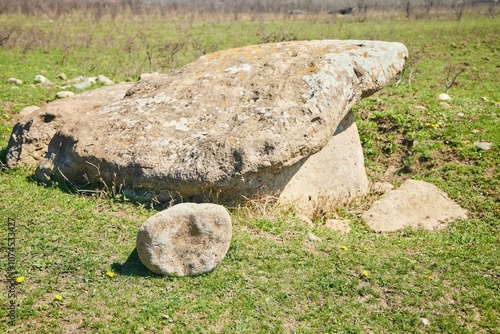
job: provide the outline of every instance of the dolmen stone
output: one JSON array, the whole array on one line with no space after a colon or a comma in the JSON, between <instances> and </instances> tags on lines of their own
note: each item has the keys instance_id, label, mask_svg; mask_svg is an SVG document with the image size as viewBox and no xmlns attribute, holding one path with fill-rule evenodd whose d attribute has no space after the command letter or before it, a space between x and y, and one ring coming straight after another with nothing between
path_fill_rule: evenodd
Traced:
<instances>
[{"instance_id":1,"label":"dolmen stone","mask_svg":"<svg viewBox=\"0 0 500 334\"><path fill-rule=\"evenodd\" d=\"M390 191L374 202L371 208L362 214L362 218L368 225L373 230L377 232L390 232L409 227L433 230L444 228L449 223L458 220L467 219L467 211L463 209L442 191L433 184L417 180L407 180L398 188Z\"/></svg>"},{"instance_id":2,"label":"dolmen stone","mask_svg":"<svg viewBox=\"0 0 500 334\"><path fill-rule=\"evenodd\" d=\"M24 118L15 126L7 148L7 165L13 167L28 164L36 167L36 177L46 181L58 177L76 184L107 185L121 185L129 198L164 202L181 198L185 201L203 200L213 195L244 198L249 196L274 195L283 204L294 206L308 215L319 206L326 206L367 193L368 187L361 145L351 108L357 101L374 93L386 85L403 68L407 55L407 48L399 43L375 41L339 40L285 42L250 46L207 54L171 75L149 75L134 84L126 83L102 88L50 103L28 117Z\"/></svg>"},{"instance_id":3,"label":"dolmen stone","mask_svg":"<svg viewBox=\"0 0 500 334\"><path fill-rule=\"evenodd\" d=\"M141 261L148 269L157 274L182 276L200 274L212 271L224 258L229 248L232 235L231 219L227 210L222 205L210 204L182 203L171 207L147 219L138 231L136 243L137 252Z\"/></svg>"}]
</instances>

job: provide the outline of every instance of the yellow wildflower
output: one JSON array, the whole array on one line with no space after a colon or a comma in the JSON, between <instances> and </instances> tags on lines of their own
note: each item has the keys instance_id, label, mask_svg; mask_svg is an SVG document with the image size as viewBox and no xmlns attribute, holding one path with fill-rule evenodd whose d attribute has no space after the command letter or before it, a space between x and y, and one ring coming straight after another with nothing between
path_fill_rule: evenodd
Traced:
<instances>
[{"instance_id":1,"label":"yellow wildflower","mask_svg":"<svg viewBox=\"0 0 500 334\"><path fill-rule=\"evenodd\" d=\"M25 278L24 276L20 276L16 278L16 282L18 283L22 283L25 279Z\"/></svg>"},{"instance_id":2,"label":"yellow wildflower","mask_svg":"<svg viewBox=\"0 0 500 334\"><path fill-rule=\"evenodd\" d=\"M346 251L348 248L347 246L343 245L341 247L342 250Z\"/></svg>"},{"instance_id":3,"label":"yellow wildflower","mask_svg":"<svg viewBox=\"0 0 500 334\"><path fill-rule=\"evenodd\" d=\"M113 278L115 274L112 270L108 270L106 273L107 276L111 278Z\"/></svg>"},{"instance_id":4,"label":"yellow wildflower","mask_svg":"<svg viewBox=\"0 0 500 334\"><path fill-rule=\"evenodd\" d=\"M62 299L63 299L61 295L57 294L58 295L55 295L54 299L57 301L62 301Z\"/></svg>"},{"instance_id":5,"label":"yellow wildflower","mask_svg":"<svg viewBox=\"0 0 500 334\"><path fill-rule=\"evenodd\" d=\"M363 270L362 276L363 274L364 277L368 277L369 275L368 271L367 270Z\"/></svg>"}]
</instances>

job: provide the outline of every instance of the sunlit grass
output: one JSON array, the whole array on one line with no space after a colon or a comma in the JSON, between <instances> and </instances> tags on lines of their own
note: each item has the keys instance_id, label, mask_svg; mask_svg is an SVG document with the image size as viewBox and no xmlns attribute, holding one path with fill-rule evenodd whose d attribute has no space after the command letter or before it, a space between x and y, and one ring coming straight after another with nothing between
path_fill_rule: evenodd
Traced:
<instances>
[{"instance_id":1,"label":"sunlit grass","mask_svg":"<svg viewBox=\"0 0 500 334\"><path fill-rule=\"evenodd\" d=\"M366 333L409 332L420 333L494 333L500 326L498 276L500 259L499 240L499 110L498 57L500 50L500 23L490 18L465 17L460 21L444 19L416 20L370 18L361 23L354 19L323 16L284 20L280 18L235 21L228 19L196 21L125 18L89 24L83 20L56 20L50 23L32 18L0 16L0 30L13 26L20 30L18 36L0 49L0 218L4 227L9 217L16 220L16 257L17 325L8 325L7 281L2 281L0 299L0 331L14 333L78 332L105 333L117 332L228 333ZM49 103L64 83L56 77L63 72L68 77L106 75L116 82L135 81L140 73L152 71L169 72L208 52L251 44L277 36L304 39L376 39L404 42L412 55L419 51L420 57L414 64L414 79L405 79L360 102L355 108L370 181L387 181L397 185L409 177L433 182L469 211L470 219L450 225L446 230L432 232L407 229L391 234L374 234L358 216L376 196L340 208L330 216L351 219L351 232L345 236L325 228L324 217L313 222L313 227L303 223L293 212L280 212L261 203L232 210L233 238L227 256L213 273L192 277L178 278L153 275L141 264L134 249L137 229L154 211L149 206L116 199L79 196L62 185L44 186L32 179L32 169L5 169L5 150L11 130L22 107ZM449 93L453 99L444 107L436 97L446 89L446 65L468 63ZM55 84L46 86L33 84L36 74L43 74ZM494 143L487 152L472 145L477 139ZM11 76L25 81L16 87L5 82ZM6 242L8 230L1 228L0 241ZM311 232L321 240L312 241L307 235ZM7 264L4 257L0 261L2 273Z\"/></svg>"}]
</instances>

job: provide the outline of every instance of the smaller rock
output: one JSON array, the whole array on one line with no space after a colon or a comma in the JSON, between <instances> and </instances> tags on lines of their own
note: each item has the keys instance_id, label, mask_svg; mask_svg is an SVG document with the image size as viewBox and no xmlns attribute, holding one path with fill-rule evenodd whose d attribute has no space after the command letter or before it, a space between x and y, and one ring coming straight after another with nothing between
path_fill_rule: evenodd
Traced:
<instances>
[{"instance_id":1,"label":"smaller rock","mask_svg":"<svg viewBox=\"0 0 500 334\"><path fill-rule=\"evenodd\" d=\"M420 318L420 320L421 324L425 326L429 326L430 325L430 321L428 319L424 318Z\"/></svg>"},{"instance_id":2,"label":"smaller rock","mask_svg":"<svg viewBox=\"0 0 500 334\"><path fill-rule=\"evenodd\" d=\"M66 77L65 73L60 73L57 77L62 80L66 81L67 79L67 75Z\"/></svg>"},{"instance_id":3,"label":"smaller rock","mask_svg":"<svg viewBox=\"0 0 500 334\"><path fill-rule=\"evenodd\" d=\"M153 72L155 73L144 73L139 76L139 81L140 81L153 76L157 76L160 74L157 72Z\"/></svg>"},{"instance_id":4,"label":"smaller rock","mask_svg":"<svg viewBox=\"0 0 500 334\"><path fill-rule=\"evenodd\" d=\"M96 84L97 82L97 77L89 77L85 80L87 80L92 84Z\"/></svg>"},{"instance_id":5,"label":"smaller rock","mask_svg":"<svg viewBox=\"0 0 500 334\"><path fill-rule=\"evenodd\" d=\"M317 242L321 241L321 239L312 233L310 231L307 236L310 241Z\"/></svg>"},{"instance_id":6,"label":"smaller rock","mask_svg":"<svg viewBox=\"0 0 500 334\"><path fill-rule=\"evenodd\" d=\"M182 203L160 212L147 219L138 231L136 242L137 252L140 259L145 266L154 273L166 275L175 274L179 276L202 274L213 270L223 259L228 251L232 235L231 219L227 210L222 205L208 204Z\"/></svg>"},{"instance_id":7,"label":"smaller rock","mask_svg":"<svg viewBox=\"0 0 500 334\"><path fill-rule=\"evenodd\" d=\"M325 223L325 227L326 227L336 232L343 234L348 234L350 231L350 220L342 219L328 219Z\"/></svg>"},{"instance_id":8,"label":"smaller rock","mask_svg":"<svg viewBox=\"0 0 500 334\"><path fill-rule=\"evenodd\" d=\"M36 75L34 81L38 83L45 84L49 84L50 82L45 76L41 75Z\"/></svg>"},{"instance_id":9,"label":"smaller rock","mask_svg":"<svg viewBox=\"0 0 500 334\"><path fill-rule=\"evenodd\" d=\"M74 78L66 81L67 84L74 84L79 83L84 81L86 79L82 76L79 76Z\"/></svg>"},{"instance_id":10,"label":"smaller rock","mask_svg":"<svg viewBox=\"0 0 500 334\"><path fill-rule=\"evenodd\" d=\"M372 185L372 191L376 194L384 194L393 189L394 189L394 187L391 183L387 182L377 182Z\"/></svg>"},{"instance_id":11,"label":"smaller rock","mask_svg":"<svg viewBox=\"0 0 500 334\"><path fill-rule=\"evenodd\" d=\"M474 134L480 133L481 131L477 129L473 129L471 132Z\"/></svg>"},{"instance_id":12,"label":"smaller rock","mask_svg":"<svg viewBox=\"0 0 500 334\"><path fill-rule=\"evenodd\" d=\"M489 101L488 97L482 96L484 97L481 97L482 100L486 102L490 102Z\"/></svg>"},{"instance_id":13,"label":"smaller rock","mask_svg":"<svg viewBox=\"0 0 500 334\"><path fill-rule=\"evenodd\" d=\"M439 95L438 98L439 100L448 101L446 100L451 100L451 98L448 94L444 93L443 93Z\"/></svg>"},{"instance_id":14,"label":"smaller rock","mask_svg":"<svg viewBox=\"0 0 500 334\"><path fill-rule=\"evenodd\" d=\"M489 142L476 141L478 142L474 142L474 146L479 148L483 150L487 150L491 149L491 148L493 144Z\"/></svg>"},{"instance_id":15,"label":"smaller rock","mask_svg":"<svg viewBox=\"0 0 500 334\"><path fill-rule=\"evenodd\" d=\"M99 75L97 78L97 80L98 82L103 84L106 85L114 85L114 82L105 76L103 75Z\"/></svg>"},{"instance_id":16,"label":"smaller rock","mask_svg":"<svg viewBox=\"0 0 500 334\"><path fill-rule=\"evenodd\" d=\"M451 109L452 107L449 103L442 101L444 102L440 102L439 105L442 107L440 108L447 109Z\"/></svg>"},{"instance_id":17,"label":"smaller rock","mask_svg":"<svg viewBox=\"0 0 500 334\"><path fill-rule=\"evenodd\" d=\"M20 109L19 115L23 118L28 115L29 115L34 112L40 109L40 107L36 106L30 106L26 107L21 110Z\"/></svg>"},{"instance_id":18,"label":"smaller rock","mask_svg":"<svg viewBox=\"0 0 500 334\"><path fill-rule=\"evenodd\" d=\"M7 83L13 83L17 85L21 85L23 82L22 80L15 78L9 78L7 81Z\"/></svg>"},{"instance_id":19,"label":"smaller rock","mask_svg":"<svg viewBox=\"0 0 500 334\"><path fill-rule=\"evenodd\" d=\"M397 189L392 190L382 196L379 200L375 201L370 209L362 214L362 218L368 225L373 230L377 232L389 232L398 230L407 227L421 228L431 230L442 228L447 223L457 220L467 218L467 211L463 209L443 192L434 185L423 181L411 180L407 180Z\"/></svg>"},{"instance_id":20,"label":"smaller rock","mask_svg":"<svg viewBox=\"0 0 500 334\"><path fill-rule=\"evenodd\" d=\"M60 99L62 98L66 98L72 96L73 96L76 94L70 91L62 91L57 93L56 92L56 97Z\"/></svg>"},{"instance_id":21,"label":"smaller rock","mask_svg":"<svg viewBox=\"0 0 500 334\"><path fill-rule=\"evenodd\" d=\"M461 117L465 117L465 114L460 112L456 114L458 115L456 116Z\"/></svg>"},{"instance_id":22,"label":"smaller rock","mask_svg":"<svg viewBox=\"0 0 500 334\"><path fill-rule=\"evenodd\" d=\"M73 83L73 87L79 89L83 89L88 88L92 86L92 82L90 80L86 79L84 81L74 84Z\"/></svg>"}]
</instances>

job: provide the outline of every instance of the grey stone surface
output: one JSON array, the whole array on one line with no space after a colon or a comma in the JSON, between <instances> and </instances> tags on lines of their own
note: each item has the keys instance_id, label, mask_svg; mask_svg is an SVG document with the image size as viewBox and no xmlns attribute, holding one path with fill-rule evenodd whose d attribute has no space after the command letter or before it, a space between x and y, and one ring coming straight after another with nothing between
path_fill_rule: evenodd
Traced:
<instances>
[{"instance_id":1,"label":"grey stone surface","mask_svg":"<svg viewBox=\"0 0 500 334\"><path fill-rule=\"evenodd\" d=\"M26 117L26 116L31 114L39 110L41 108L37 106L29 106L27 107L26 107L21 110L20 109L19 116L22 118Z\"/></svg>"},{"instance_id":2,"label":"grey stone surface","mask_svg":"<svg viewBox=\"0 0 500 334\"><path fill-rule=\"evenodd\" d=\"M50 82L45 76L41 75L36 75L34 79L35 82L43 84L49 84Z\"/></svg>"},{"instance_id":3,"label":"grey stone surface","mask_svg":"<svg viewBox=\"0 0 500 334\"><path fill-rule=\"evenodd\" d=\"M112 80L103 75L99 75L97 78L97 82L101 83L105 85L112 85L115 83Z\"/></svg>"},{"instance_id":4,"label":"grey stone surface","mask_svg":"<svg viewBox=\"0 0 500 334\"><path fill-rule=\"evenodd\" d=\"M223 206L212 204L183 203L176 205L149 218L140 228L137 235L136 245L139 258L148 269L157 274L170 275L174 274L180 276L201 274L212 271L224 258L229 248L232 235L232 228L230 215Z\"/></svg>"},{"instance_id":5,"label":"grey stone surface","mask_svg":"<svg viewBox=\"0 0 500 334\"><path fill-rule=\"evenodd\" d=\"M474 146L479 148L483 150L489 150L494 145L490 142L479 141L475 142L474 141Z\"/></svg>"},{"instance_id":6,"label":"grey stone surface","mask_svg":"<svg viewBox=\"0 0 500 334\"><path fill-rule=\"evenodd\" d=\"M297 211L309 217L319 210L328 211L345 201L366 194L368 190L368 180L366 174L362 149L353 113L349 112L339 125L333 137L323 149L298 163L299 168L286 184L278 199L283 206L291 206Z\"/></svg>"},{"instance_id":7,"label":"grey stone surface","mask_svg":"<svg viewBox=\"0 0 500 334\"><path fill-rule=\"evenodd\" d=\"M8 147L7 162L10 167L25 164L38 165L36 176L47 181L54 175L61 174L73 183L101 183L123 185L129 197L167 201L175 197L192 198L214 193L234 195L282 194L280 201L300 204L307 211L322 204L323 198L330 198L333 202L366 193L367 186L358 134L350 110L356 102L382 88L403 68L408 53L403 44L374 41L347 41L326 40L267 44L222 51L207 55L171 75L148 75L132 86L107 87L48 104L29 119L23 119L16 127Z\"/></svg>"},{"instance_id":8,"label":"grey stone surface","mask_svg":"<svg viewBox=\"0 0 500 334\"><path fill-rule=\"evenodd\" d=\"M370 209L362 214L363 220L367 223L369 227L378 232L392 232L407 227L421 228L431 230L445 227L447 223L458 220L467 218L467 211L463 209L457 204L449 198L447 194L440 190L434 185L423 181L411 180L406 180L399 188L392 190L381 197L379 200L375 201Z\"/></svg>"}]
</instances>

